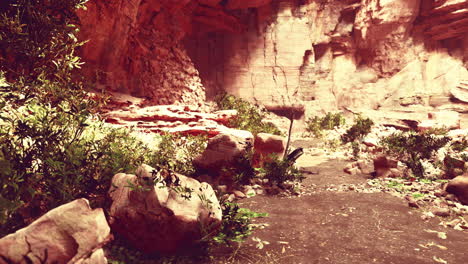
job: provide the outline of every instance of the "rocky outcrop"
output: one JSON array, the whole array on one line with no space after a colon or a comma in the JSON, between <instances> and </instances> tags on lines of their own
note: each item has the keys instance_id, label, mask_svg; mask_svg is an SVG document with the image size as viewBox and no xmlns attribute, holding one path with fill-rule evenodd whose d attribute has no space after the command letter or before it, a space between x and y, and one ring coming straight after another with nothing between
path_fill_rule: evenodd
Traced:
<instances>
[{"instance_id":1,"label":"rocky outcrop","mask_svg":"<svg viewBox=\"0 0 468 264\"><path fill-rule=\"evenodd\" d=\"M189 36L185 46L199 70L208 95L212 91L224 90L241 97L266 104L290 104L291 98L304 100L310 113L318 111L330 111L348 107L359 107L365 109L390 108L415 105L430 106L429 101L431 97L443 96L448 97L451 90L468 77L466 66L468 55L462 35L449 37L451 42L441 42L426 35L427 23L437 24L435 14L446 12L461 14L465 11L462 4L444 10L439 2L411 0L380 1L376 0L316 1L281 0L260 6L255 9L237 11L236 15L247 28L239 34L218 34ZM447 100L442 109L462 110L463 106L456 105ZM449 1L444 1L444 6L450 6Z\"/></svg>"},{"instance_id":2,"label":"rocky outcrop","mask_svg":"<svg viewBox=\"0 0 468 264\"><path fill-rule=\"evenodd\" d=\"M90 1L88 11L79 14L82 21L82 37L92 39L82 50L88 76L95 76L98 86L146 97L158 104L178 103L199 106L205 99L205 94L210 98L223 91L267 105L290 105L304 100L309 115L321 111L332 111L345 108L381 109L417 105L434 108L434 98L457 97L456 103L449 99L437 109L464 111L464 90L460 88L461 81L468 79L468 55L466 31L467 1L455 0L434 1L406 0L381 1L377 0L280 0L276 1L266 0L245 1L241 0L191 0L179 1L157 0L107 1ZM102 17L105 22L96 27L96 21Z\"/></svg>"},{"instance_id":3,"label":"rocky outcrop","mask_svg":"<svg viewBox=\"0 0 468 264\"><path fill-rule=\"evenodd\" d=\"M239 130L232 130L230 134L220 134L210 139L204 152L195 158L193 162L194 166L200 171L206 171L217 176L225 169L231 168L236 166L242 156L247 154L252 148L254 144L254 138L251 132Z\"/></svg>"},{"instance_id":4,"label":"rocky outcrop","mask_svg":"<svg viewBox=\"0 0 468 264\"><path fill-rule=\"evenodd\" d=\"M451 89L451 95L458 100L464 103L468 103L468 80L461 80L459 84Z\"/></svg>"},{"instance_id":5,"label":"rocky outcrop","mask_svg":"<svg viewBox=\"0 0 468 264\"><path fill-rule=\"evenodd\" d=\"M155 169L147 165L143 165L137 169L136 175L120 173L114 176L112 180L112 186L109 191L112 202L110 210L110 223L113 231L125 237L135 247L147 253L153 252L172 253L182 250L194 244L203 237L212 235L218 228L221 221L222 214L220 206L212 187L206 183L201 183L194 179L162 169Z\"/></svg>"},{"instance_id":6,"label":"rocky outcrop","mask_svg":"<svg viewBox=\"0 0 468 264\"><path fill-rule=\"evenodd\" d=\"M110 229L108 225L102 209L91 209L86 199L79 199L56 208L50 211L32 223L31 225L5 237L0 240L0 263L74 263L103 264L107 263L102 247L110 238Z\"/></svg>"},{"instance_id":7,"label":"rocky outcrop","mask_svg":"<svg viewBox=\"0 0 468 264\"><path fill-rule=\"evenodd\" d=\"M424 34L435 40L441 40L464 37L468 32L468 3L464 0L435 0L432 5L422 12L422 23L424 27Z\"/></svg>"},{"instance_id":8,"label":"rocky outcrop","mask_svg":"<svg viewBox=\"0 0 468 264\"><path fill-rule=\"evenodd\" d=\"M88 1L87 10L79 13L81 24L81 38L91 40L81 49L81 55L86 62L84 70L90 78L94 79L98 87L113 91L117 91L145 97L157 104L173 104L180 103L191 104L195 106L200 105L205 101L205 93L196 69L180 43L181 39L190 26L193 10L190 6L190 1L146 0L123 0L101 1Z\"/></svg>"}]
</instances>

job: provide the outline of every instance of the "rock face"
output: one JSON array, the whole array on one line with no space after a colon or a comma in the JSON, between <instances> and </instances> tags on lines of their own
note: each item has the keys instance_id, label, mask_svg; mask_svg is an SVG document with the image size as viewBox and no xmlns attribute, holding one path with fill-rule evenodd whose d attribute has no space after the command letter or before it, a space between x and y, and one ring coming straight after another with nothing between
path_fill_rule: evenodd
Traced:
<instances>
[{"instance_id":1,"label":"rock face","mask_svg":"<svg viewBox=\"0 0 468 264\"><path fill-rule=\"evenodd\" d=\"M211 113L207 113L196 110L197 107L186 105L167 105L147 106L142 99L126 95L114 94L113 100L105 106L109 109L103 110L103 116L106 122L118 126L131 127L146 133L150 132L163 133L174 133L186 135L205 135L212 137L222 133L228 133L232 130L228 126L231 120L237 116L237 110L222 110Z\"/></svg>"},{"instance_id":2,"label":"rock face","mask_svg":"<svg viewBox=\"0 0 468 264\"><path fill-rule=\"evenodd\" d=\"M306 101L308 114L318 110L329 111L351 107L366 109L389 109L414 105L430 106L429 99L433 96L450 96L451 90L461 98L458 87L461 80L468 79L468 55L466 34L447 34L445 43L427 32L442 20L449 24L464 25L467 11L465 1L375 0L315 1L277 0L253 9L237 11L236 15L247 28L239 34L214 33L207 35L188 36L185 45L200 74L208 96L222 90L266 105L288 103L291 98ZM445 107L454 103L447 100ZM456 26L455 31L466 32L460 29Z\"/></svg>"},{"instance_id":3,"label":"rock face","mask_svg":"<svg viewBox=\"0 0 468 264\"><path fill-rule=\"evenodd\" d=\"M83 48L81 52L86 64L84 69L89 77L93 78L99 87L109 90L123 92L146 97L156 104L169 104L182 103L196 105L201 105L205 100L205 93L196 69L180 43L186 28L190 25L193 9L185 6L191 1L153 0L148 1L136 0L114 0L110 1L88 1L87 10L79 13L81 24L81 39L91 39Z\"/></svg>"},{"instance_id":4,"label":"rock face","mask_svg":"<svg viewBox=\"0 0 468 264\"><path fill-rule=\"evenodd\" d=\"M95 76L98 83L105 88L147 97L157 104L183 103L196 105L222 91L267 105L288 105L304 100L308 112L332 111L342 108L355 108L384 110L399 107L423 106L442 110L452 108L456 111L467 111L465 82L468 78L468 40L467 3L463 0L424 1L418 0L275 0L224 0L188 0L180 1L158 0L106 1L90 1L86 12L81 13L83 39L92 39L82 50L88 76ZM458 105L449 100L450 96L456 98ZM448 98L442 103L436 99ZM98 19L105 21L96 26Z\"/></svg>"},{"instance_id":5,"label":"rock face","mask_svg":"<svg viewBox=\"0 0 468 264\"><path fill-rule=\"evenodd\" d=\"M251 150L254 144L254 138L251 132L239 130L231 130L231 134L220 134L210 139L204 152L194 159L193 163L196 168L202 171L207 171L212 174L216 174L221 172L223 168L229 168L235 166L238 159Z\"/></svg>"},{"instance_id":6,"label":"rock face","mask_svg":"<svg viewBox=\"0 0 468 264\"><path fill-rule=\"evenodd\" d=\"M110 223L113 230L125 237L137 248L148 253L152 252L173 253L193 244L204 236L216 231L221 221L222 215L220 206L212 187L206 183L201 183L194 179L181 175L162 170L157 171L149 166L143 165L137 169L136 175L120 173L114 176L111 189L109 191L112 201L110 212ZM142 187L131 188L130 185Z\"/></svg>"},{"instance_id":7,"label":"rock face","mask_svg":"<svg viewBox=\"0 0 468 264\"><path fill-rule=\"evenodd\" d=\"M79 199L56 208L50 211L32 223L31 225L5 237L0 240L0 263L74 263L103 264L107 263L102 247L110 238L110 229L107 223L102 209L91 209L86 199Z\"/></svg>"}]
</instances>

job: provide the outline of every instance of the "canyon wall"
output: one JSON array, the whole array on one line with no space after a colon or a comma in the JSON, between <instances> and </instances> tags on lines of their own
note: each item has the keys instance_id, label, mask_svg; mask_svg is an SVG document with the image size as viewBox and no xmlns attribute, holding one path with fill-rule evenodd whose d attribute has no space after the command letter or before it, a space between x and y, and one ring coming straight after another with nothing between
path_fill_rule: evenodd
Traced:
<instances>
[{"instance_id":1,"label":"canyon wall","mask_svg":"<svg viewBox=\"0 0 468 264\"><path fill-rule=\"evenodd\" d=\"M88 11L81 13L83 37L91 40L83 49L82 54L86 62L88 75L95 76L96 82L107 89L128 92L134 95L146 97L159 104L179 103L200 105L204 101L223 91L263 104L287 104L295 100L307 105L308 111L329 111L346 108L382 109L411 106L438 107L466 111L468 84L468 2L464 0L207 0L182 0L178 1L160 0L115 0L109 1L95 0L90 2Z\"/></svg>"},{"instance_id":2,"label":"canyon wall","mask_svg":"<svg viewBox=\"0 0 468 264\"><path fill-rule=\"evenodd\" d=\"M81 21L81 38L88 41L81 50L81 54L85 62L84 71L96 84L98 89L131 94L136 96L143 97L156 104L175 104L179 103L201 105L205 100L205 92L197 71L181 44L181 40L190 26L193 8L186 5L191 1L149 0L93 0L87 3L87 10L82 11L78 14Z\"/></svg>"},{"instance_id":3,"label":"canyon wall","mask_svg":"<svg viewBox=\"0 0 468 264\"><path fill-rule=\"evenodd\" d=\"M346 1L320 0L305 1L295 0L277 0L253 9L237 11L236 15L247 27L244 32L237 34L220 33L190 37L186 42L186 46L202 77L204 85L208 91L224 91L255 101L267 104L291 100L303 100L311 111L329 111L346 108L364 108L373 109L392 108L412 105L452 107L451 92L468 82L468 49L468 3L460 0L448 1L392 0L350 0ZM461 111L467 111L465 106Z\"/></svg>"}]
</instances>

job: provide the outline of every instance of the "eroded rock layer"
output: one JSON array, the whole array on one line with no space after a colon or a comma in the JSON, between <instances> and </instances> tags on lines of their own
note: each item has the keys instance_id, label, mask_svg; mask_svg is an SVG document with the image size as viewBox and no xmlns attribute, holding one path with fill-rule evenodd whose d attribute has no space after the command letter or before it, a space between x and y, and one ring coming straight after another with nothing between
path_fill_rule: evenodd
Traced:
<instances>
[{"instance_id":1,"label":"eroded rock layer","mask_svg":"<svg viewBox=\"0 0 468 264\"><path fill-rule=\"evenodd\" d=\"M458 0L387 0L254 0L186 0L182 1L154 0L108 1L96 0L89 3L88 11L81 13L83 37L91 39L82 52L87 65L86 71L101 85L108 89L145 97L158 104L185 104L200 105L205 99L223 91L265 104L286 104L299 100L305 101L309 112L336 110L346 108L381 109L419 105L447 109L455 97L456 103L464 103L459 84L468 79L467 1ZM442 106L440 98L446 99Z\"/></svg>"}]
</instances>

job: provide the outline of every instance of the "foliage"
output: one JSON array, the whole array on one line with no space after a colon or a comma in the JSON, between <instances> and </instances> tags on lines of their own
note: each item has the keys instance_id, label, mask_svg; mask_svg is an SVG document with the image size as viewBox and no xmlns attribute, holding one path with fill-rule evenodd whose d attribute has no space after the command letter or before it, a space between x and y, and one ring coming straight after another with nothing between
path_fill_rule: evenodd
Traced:
<instances>
[{"instance_id":1,"label":"foliage","mask_svg":"<svg viewBox=\"0 0 468 264\"><path fill-rule=\"evenodd\" d=\"M196 172L192 162L195 157L203 152L206 147L207 141L207 137L202 135L198 136L192 136L190 135L186 136L171 134L165 134L160 136L160 142L158 146L159 151L155 152L150 159L148 164L154 167L158 166L160 167L164 167L172 171L189 176Z\"/></svg>"},{"instance_id":2,"label":"foliage","mask_svg":"<svg viewBox=\"0 0 468 264\"><path fill-rule=\"evenodd\" d=\"M346 131L346 133L342 135L342 142L347 143L362 139L365 136L371 132L371 128L374 123L371 119L367 118L363 118L363 117L358 115L356 119L354 124Z\"/></svg>"},{"instance_id":3,"label":"foliage","mask_svg":"<svg viewBox=\"0 0 468 264\"><path fill-rule=\"evenodd\" d=\"M396 156L412 170L413 174L417 177L424 177L424 168L421 162L422 159L430 159L434 152L445 146L450 140L450 138L446 136L438 136L425 133L420 134L412 132L402 132L398 133L395 133L387 137L381 139L381 142L386 152Z\"/></svg>"},{"instance_id":4,"label":"foliage","mask_svg":"<svg viewBox=\"0 0 468 264\"><path fill-rule=\"evenodd\" d=\"M251 148L244 153L236 158L231 166L227 166L222 168L223 178L230 178L234 179L234 183L242 185L249 184L254 177L256 177L256 172L252 165L253 151Z\"/></svg>"},{"instance_id":5,"label":"foliage","mask_svg":"<svg viewBox=\"0 0 468 264\"><path fill-rule=\"evenodd\" d=\"M228 244L231 242L242 242L249 236L250 236L255 227L252 223L253 218L263 217L267 217L269 215L265 213L257 213L245 208L240 208L238 204L225 201L222 204L222 213L223 217L221 226L220 231L213 239L214 242L219 243Z\"/></svg>"},{"instance_id":6,"label":"foliage","mask_svg":"<svg viewBox=\"0 0 468 264\"><path fill-rule=\"evenodd\" d=\"M75 53L75 49L84 43L77 41L78 26L78 18L75 13L75 9L82 8L88 0L9 0L0 2L0 70L7 72L7 78L11 83L23 78L27 84L37 84L44 81L48 81L60 84L69 84L72 70L80 67L81 63Z\"/></svg>"},{"instance_id":7,"label":"foliage","mask_svg":"<svg viewBox=\"0 0 468 264\"><path fill-rule=\"evenodd\" d=\"M273 124L268 122L264 122L263 120L266 116L268 112L265 110L259 110L259 106L255 106L244 100L228 94L224 94L217 97L216 102L219 108L224 110L233 109L237 110L237 117L231 121L230 126L241 130L246 130L251 132L255 135L259 133L268 133L276 135L282 135L281 131Z\"/></svg>"},{"instance_id":8,"label":"foliage","mask_svg":"<svg viewBox=\"0 0 468 264\"><path fill-rule=\"evenodd\" d=\"M315 137L320 138L323 134L323 130L330 130L343 125L347 122L341 113L334 113L328 112L324 117L320 117L316 116L306 121L306 131L312 133Z\"/></svg>"},{"instance_id":9,"label":"foliage","mask_svg":"<svg viewBox=\"0 0 468 264\"><path fill-rule=\"evenodd\" d=\"M29 220L52 208L80 197L84 197L96 202L95 198L105 193L110 185L111 177L116 173L124 171L128 172L144 161L150 152L144 144L132 136L128 130L107 128L102 123L89 120L89 112L85 109L79 109L78 114L74 114L68 103L64 101L54 107L39 102L35 99L27 99L20 108L11 104L12 97L18 99L22 95L7 91L1 91L0 96L0 162L2 168L0 172L0 221L3 226L2 232L9 232L25 224ZM21 215L17 212L21 207Z\"/></svg>"},{"instance_id":10,"label":"foliage","mask_svg":"<svg viewBox=\"0 0 468 264\"><path fill-rule=\"evenodd\" d=\"M305 177L299 171L296 167L287 160L280 159L275 155L270 156L270 161L264 163L264 167L259 169L260 173L271 183L281 184L287 181L302 181Z\"/></svg>"}]
</instances>

